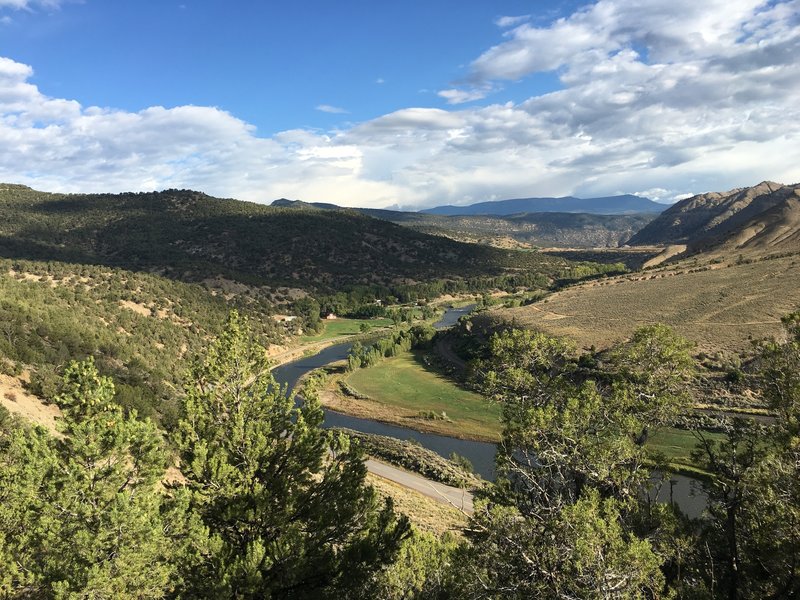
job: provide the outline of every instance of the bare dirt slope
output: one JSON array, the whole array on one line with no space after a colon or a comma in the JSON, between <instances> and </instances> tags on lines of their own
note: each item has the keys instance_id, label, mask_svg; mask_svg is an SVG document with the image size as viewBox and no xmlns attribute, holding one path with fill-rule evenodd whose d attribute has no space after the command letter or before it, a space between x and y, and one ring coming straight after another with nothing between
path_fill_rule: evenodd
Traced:
<instances>
[{"instance_id":1,"label":"bare dirt slope","mask_svg":"<svg viewBox=\"0 0 800 600\"><path fill-rule=\"evenodd\" d=\"M57 434L56 419L60 414L58 407L52 404L46 404L36 397L28 393L23 386L22 379L6 375L0 375L0 404L12 413L17 414L47 429L52 433Z\"/></svg>"},{"instance_id":2,"label":"bare dirt slope","mask_svg":"<svg viewBox=\"0 0 800 600\"><path fill-rule=\"evenodd\" d=\"M628 244L635 245L652 244L675 245L687 245L687 255L703 252L737 249L752 250L797 250L800 242L800 184L784 185L772 182L763 182L753 187L700 194L676 203L632 237Z\"/></svg>"},{"instance_id":3,"label":"bare dirt slope","mask_svg":"<svg viewBox=\"0 0 800 600\"><path fill-rule=\"evenodd\" d=\"M719 249L728 250L754 250L759 251L785 249L800 249L800 188L794 190L795 195L788 197L780 203L752 218L739 227L729 232L718 240Z\"/></svg>"}]
</instances>

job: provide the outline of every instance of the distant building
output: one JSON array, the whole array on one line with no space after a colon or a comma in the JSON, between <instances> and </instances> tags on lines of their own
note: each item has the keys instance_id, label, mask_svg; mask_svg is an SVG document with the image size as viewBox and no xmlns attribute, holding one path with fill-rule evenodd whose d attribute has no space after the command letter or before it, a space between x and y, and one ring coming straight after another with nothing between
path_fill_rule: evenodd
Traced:
<instances>
[{"instance_id":1,"label":"distant building","mask_svg":"<svg viewBox=\"0 0 800 600\"><path fill-rule=\"evenodd\" d=\"M273 315L272 318L276 321L280 323L289 323L297 319L299 317L295 315Z\"/></svg>"},{"instance_id":2,"label":"distant building","mask_svg":"<svg viewBox=\"0 0 800 600\"><path fill-rule=\"evenodd\" d=\"M324 318L327 320L333 320L337 319L337 315L334 313L330 313Z\"/></svg>"}]
</instances>

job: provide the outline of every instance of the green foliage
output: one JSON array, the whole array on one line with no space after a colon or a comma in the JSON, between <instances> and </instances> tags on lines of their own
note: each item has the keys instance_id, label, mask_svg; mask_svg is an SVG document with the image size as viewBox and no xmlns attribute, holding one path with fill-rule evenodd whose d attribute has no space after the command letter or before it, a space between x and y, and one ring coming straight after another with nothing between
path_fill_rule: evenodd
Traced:
<instances>
[{"instance_id":1,"label":"green foliage","mask_svg":"<svg viewBox=\"0 0 800 600\"><path fill-rule=\"evenodd\" d=\"M797 436L800 432L800 312L795 312L782 319L785 328L784 341L769 341L762 344L760 350L760 358L762 365L760 384L764 396L771 408L781 416L780 422L785 436Z\"/></svg>"},{"instance_id":2,"label":"green foliage","mask_svg":"<svg viewBox=\"0 0 800 600\"><path fill-rule=\"evenodd\" d=\"M731 598L792 598L800 594L800 430L797 426L800 422L800 313L794 313L783 319L785 331L783 339L764 342L759 348L758 377L763 395L777 415L776 423L766 428L738 418L726 429L724 440L714 443L702 435L695 453L713 477L704 484L709 497L709 519L702 531L701 541L707 549L706 553L698 552L695 568L709 595L721 594Z\"/></svg>"},{"instance_id":3,"label":"green foliage","mask_svg":"<svg viewBox=\"0 0 800 600\"><path fill-rule=\"evenodd\" d=\"M347 369L351 372L359 368L366 368L374 366L384 358L396 356L403 352L407 352L414 348L419 348L429 346L436 332L430 325L415 325L408 329L401 329L379 339L370 346L365 347L359 342L354 343L347 357Z\"/></svg>"},{"instance_id":4,"label":"green foliage","mask_svg":"<svg viewBox=\"0 0 800 600\"><path fill-rule=\"evenodd\" d=\"M666 325L658 324L637 329L631 340L615 349L611 354L611 366L616 372L616 380L618 385L627 387L627 391L633 395L637 404L636 411L646 415L647 422L658 427L671 423L680 412L688 407L690 400L687 391L687 383L694 373L694 361L691 356L692 344L678 335Z\"/></svg>"},{"instance_id":5,"label":"green foliage","mask_svg":"<svg viewBox=\"0 0 800 600\"><path fill-rule=\"evenodd\" d=\"M216 335L221 330L231 303L249 317L265 341L277 341L281 335L270 315L273 307L261 297L245 296L227 300L203 287L177 282L158 276L92 266L6 260L0 259L0 354L32 370L30 391L43 398L55 398L60 382L60 371L71 359L94 356L98 371L116 380L116 403L157 419L167 426L175 425L176 391L188 366L187 358L202 351L205 337Z\"/></svg>"},{"instance_id":6,"label":"green foliage","mask_svg":"<svg viewBox=\"0 0 800 600\"><path fill-rule=\"evenodd\" d=\"M396 559L390 566L373 576L363 591L363 596L385 600L406 600L411 599L420 600L441 598L451 584L453 562L458 550L461 545L456 537L447 533L439 538L428 532L414 530L413 534L404 541Z\"/></svg>"},{"instance_id":7,"label":"green foliage","mask_svg":"<svg viewBox=\"0 0 800 600\"><path fill-rule=\"evenodd\" d=\"M39 428L29 429L16 423L4 429L0 445L0 556L1 592L8 597L83 598L160 598L166 593L173 570L171 547L161 515L163 499L156 486L164 474L166 459L162 440L152 422L138 420L135 414L126 415L113 401L114 387L109 379L99 376L91 360L69 365L64 376L64 392L57 400L63 409L62 437L55 440Z\"/></svg>"},{"instance_id":8,"label":"green foliage","mask_svg":"<svg viewBox=\"0 0 800 600\"><path fill-rule=\"evenodd\" d=\"M349 447L346 437L326 434L321 428L323 414L317 399L309 394L297 409L293 398L277 387L267 367L264 351L251 337L244 322L233 312L224 332L193 368L184 403L184 414L176 439L189 495L189 509L200 521L184 566L184 595L192 597L235 598L301 598L342 597L359 589L375 570L392 560L408 528L405 518L396 519L390 502L380 509L374 491L364 485L366 470L359 453Z\"/></svg>"},{"instance_id":9,"label":"green foliage","mask_svg":"<svg viewBox=\"0 0 800 600\"><path fill-rule=\"evenodd\" d=\"M555 274L565 262L533 253L513 252L457 242L446 238L424 234L348 210L301 211L213 197L189 190L170 190L154 193L98 194L49 194L22 187L4 186L0 193L0 209L5 217L0 225L0 256L111 266L134 271L164 272L172 278L195 281L221 276L246 284L299 287L321 294L333 294L349 287L366 286L398 287L398 293L426 297L443 293L421 286L395 284L402 280L427 281L447 278L452 284L442 282L439 286L469 287L468 279L480 280L505 275L533 280L521 270Z\"/></svg>"},{"instance_id":10,"label":"green foliage","mask_svg":"<svg viewBox=\"0 0 800 600\"><path fill-rule=\"evenodd\" d=\"M294 302L292 309L294 313L298 316L302 327L305 332L317 332L321 331L324 325L320 317L320 306L318 302L312 298L308 297L304 297Z\"/></svg>"},{"instance_id":11,"label":"green foliage","mask_svg":"<svg viewBox=\"0 0 800 600\"><path fill-rule=\"evenodd\" d=\"M486 396L509 405L513 402L522 402L527 405L539 406L548 403L552 394L557 393L569 379L575 368L575 347L566 340L551 337L530 330L510 329L493 335L489 343L490 360L478 364L475 370L474 383Z\"/></svg>"},{"instance_id":12,"label":"green foliage","mask_svg":"<svg viewBox=\"0 0 800 600\"><path fill-rule=\"evenodd\" d=\"M518 508L499 504L479 506L469 528L474 545L466 550L461 563L464 567L462 577L455 581L455 597L519 599L534 598L640 599L658 597L665 581L659 569L660 560L650 543L631 534L624 526L620 502L613 499L602 500L597 491L592 490L572 504L545 518L531 518L520 512Z\"/></svg>"},{"instance_id":13,"label":"green foliage","mask_svg":"<svg viewBox=\"0 0 800 600\"><path fill-rule=\"evenodd\" d=\"M345 434L367 454L385 462L396 465L413 472L420 474L426 478L452 486L473 489L479 487L482 482L479 477L474 475L472 466L466 458L453 454L449 460L444 458L440 454L423 447L413 440L401 440L387 436L364 433L342 428L336 428Z\"/></svg>"},{"instance_id":14,"label":"green foliage","mask_svg":"<svg viewBox=\"0 0 800 600\"><path fill-rule=\"evenodd\" d=\"M449 456L449 460L455 464L461 469L465 472L470 474L475 473L474 466L470 460L466 457L455 452L451 452Z\"/></svg>"},{"instance_id":15,"label":"green foliage","mask_svg":"<svg viewBox=\"0 0 800 600\"><path fill-rule=\"evenodd\" d=\"M496 460L501 477L487 496L487 503L477 510L468 530L475 546L465 554L471 576L462 580L465 597L646 598L659 595L666 583L660 567L669 553L658 534L662 525L646 504L649 477L640 432L659 427L679 408L686 367L690 363L686 344L665 327L638 330L632 340L612 353L612 372L591 372L602 379L588 379L570 344L539 333L515 330L501 332L490 339L490 356L478 366L483 390L502 404L504 429ZM637 355L645 349L655 361L664 361L657 370L638 370Z\"/></svg>"}]
</instances>

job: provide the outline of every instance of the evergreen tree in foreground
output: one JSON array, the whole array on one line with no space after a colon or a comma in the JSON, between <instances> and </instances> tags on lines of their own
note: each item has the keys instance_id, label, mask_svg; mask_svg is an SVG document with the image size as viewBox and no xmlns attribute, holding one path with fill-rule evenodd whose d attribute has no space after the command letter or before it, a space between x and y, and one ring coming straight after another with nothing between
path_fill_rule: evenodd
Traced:
<instances>
[{"instance_id":1,"label":"evergreen tree in foreground","mask_svg":"<svg viewBox=\"0 0 800 600\"><path fill-rule=\"evenodd\" d=\"M139 421L134 412L126 416L115 402L112 380L99 376L92 360L70 364L64 375L63 393L56 398L63 416L60 422L61 436L56 440L40 427L30 427L6 417L0 428L0 598L159 598L165 595L172 573L170 545L161 515L164 497L157 486L164 474L166 458L161 437L151 421Z\"/></svg>"},{"instance_id":2,"label":"evergreen tree in foreground","mask_svg":"<svg viewBox=\"0 0 800 600\"><path fill-rule=\"evenodd\" d=\"M252 340L245 324L234 311L223 334L210 346L205 357L193 366L184 404L184 414L176 438L186 482L184 490L176 489L176 503L185 502L188 509L186 528L191 532L185 542L182 595L186 597L233 598L350 598L374 572L392 561L409 529L406 517L396 518L390 502L379 508L374 490L364 485L366 470L361 454L342 436L334 436L322 430L323 413L317 399L311 394L296 409L294 399L277 386L269 371L264 348Z\"/></svg>"},{"instance_id":3,"label":"evergreen tree in foreground","mask_svg":"<svg viewBox=\"0 0 800 600\"><path fill-rule=\"evenodd\" d=\"M500 476L483 501L478 503L466 534L473 545L463 548L460 577L454 581L454 598L636 599L661 597L666 582L660 566L669 558L669 548L658 545L659 530L669 519L669 507L653 508L647 500L649 472L642 447L649 431L662 425L686 405L680 384L690 373L688 345L664 326L639 329L631 341L612 352L608 372L595 372L596 379L583 375L573 348L564 342L533 331L511 330L496 334L490 341L490 358L481 365L483 392L502 403L503 436L498 447L497 465ZM650 359L654 368L642 363Z\"/></svg>"}]
</instances>

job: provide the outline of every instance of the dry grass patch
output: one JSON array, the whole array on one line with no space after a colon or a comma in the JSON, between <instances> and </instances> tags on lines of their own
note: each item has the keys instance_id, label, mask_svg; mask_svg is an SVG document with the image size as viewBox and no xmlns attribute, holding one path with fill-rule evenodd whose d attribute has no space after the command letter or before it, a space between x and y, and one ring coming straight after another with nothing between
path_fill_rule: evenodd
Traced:
<instances>
[{"instance_id":1,"label":"dry grass patch","mask_svg":"<svg viewBox=\"0 0 800 600\"><path fill-rule=\"evenodd\" d=\"M492 318L516 322L519 326L537 328L554 335L571 337L584 347L607 347L628 337L638 327L659 322L672 326L682 335L698 344L698 350L714 351L718 350L739 351L750 347L749 338L757 339L778 334L781 330L780 317L800 308L800 256L790 256L739 264L735 255L720 263L681 263L656 270L600 280L562 290L543 301L526 307L493 311Z\"/></svg>"},{"instance_id":2,"label":"dry grass patch","mask_svg":"<svg viewBox=\"0 0 800 600\"><path fill-rule=\"evenodd\" d=\"M374 487L378 494L383 498L388 496L393 499L396 510L406 515L418 528L429 531L436 535L441 535L447 531L461 532L467 523L466 515L454 508L387 480L371 473L367 474L367 482Z\"/></svg>"}]
</instances>

